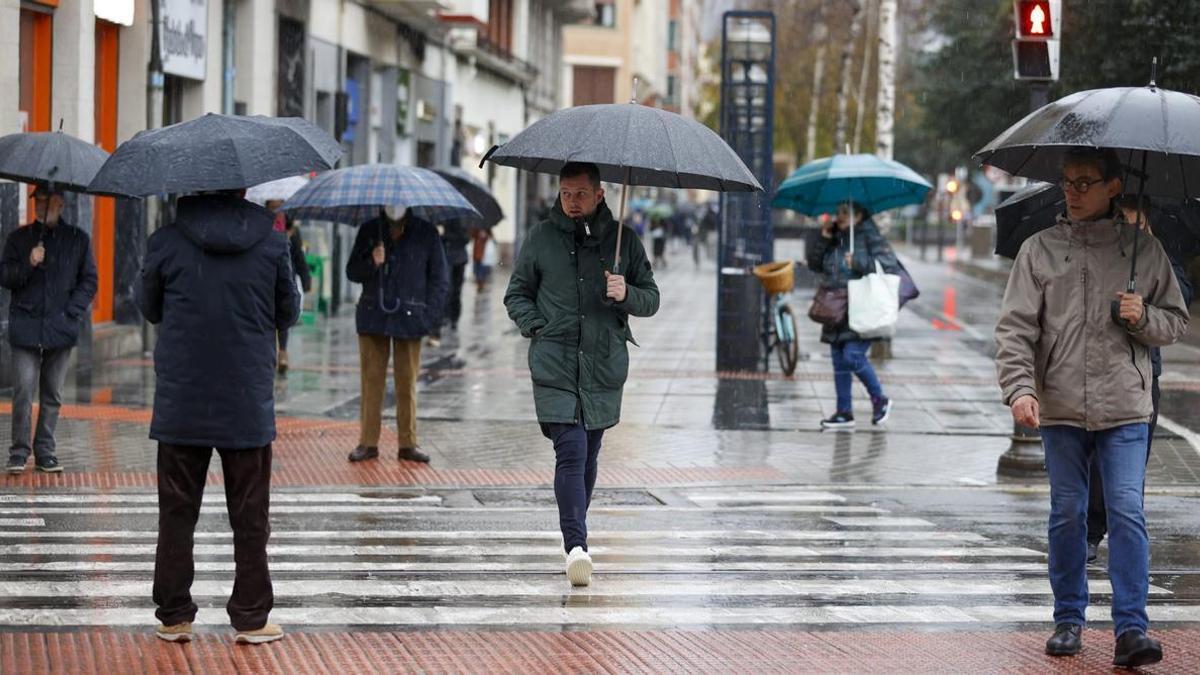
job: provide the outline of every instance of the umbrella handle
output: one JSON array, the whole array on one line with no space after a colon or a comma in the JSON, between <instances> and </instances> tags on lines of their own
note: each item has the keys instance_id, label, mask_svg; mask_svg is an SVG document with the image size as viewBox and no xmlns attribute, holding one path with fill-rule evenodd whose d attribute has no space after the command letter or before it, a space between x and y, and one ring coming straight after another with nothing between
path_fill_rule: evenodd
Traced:
<instances>
[{"instance_id":1,"label":"umbrella handle","mask_svg":"<svg viewBox=\"0 0 1200 675\"><path fill-rule=\"evenodd\" d=\"M613 275L620 275L620 256L623 226L623 221L625 213L627 195L631 178L631 167L626 167L619 209L619 214L617 222L617 236L614 256Z\"/></svg>"}]
</instances>

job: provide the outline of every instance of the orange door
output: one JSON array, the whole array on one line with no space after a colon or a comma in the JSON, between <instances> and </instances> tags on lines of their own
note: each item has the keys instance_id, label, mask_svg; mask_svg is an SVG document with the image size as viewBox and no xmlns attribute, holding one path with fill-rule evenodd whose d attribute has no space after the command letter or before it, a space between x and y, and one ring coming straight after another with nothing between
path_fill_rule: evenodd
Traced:
<instances>
[{"instance_id":1,"label":"orange door","mask_svg":"<svg viewBox=\"0 0 1200 675\"><path fill-rule=\"evenodd\" d=\"M20 12L19 77L19 110L25 114L25 131L49 131L51 127L52 24L52 14L24 8ZM27 222L31 222L36 218L31 204L27 209Z\"/></svg>"},{"instance_id":2,"label":"orange door","mask_svg":"<svg viewBox=\"0 0 1200 675\"><path fill-rule=\"evenodd\" d=\"M120 26L97 19L95 26L95 143L110 153L115 150L117 135L119 54ZM93 323L111 321L113 317L115 226L115 199L96 196L94 203L93 230L93 246L98 272L98 290L93 306Z\"/></svg>"}]
</instances>

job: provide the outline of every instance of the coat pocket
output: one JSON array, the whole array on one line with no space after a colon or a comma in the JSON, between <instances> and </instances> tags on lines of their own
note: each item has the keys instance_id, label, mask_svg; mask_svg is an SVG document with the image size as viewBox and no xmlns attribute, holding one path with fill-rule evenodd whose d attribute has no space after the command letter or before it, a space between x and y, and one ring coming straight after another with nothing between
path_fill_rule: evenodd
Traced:
<instances>
[{"instance_id":1,"label":"coat pocket","mask_svg":"<svg viewBox=\"0 0 1200 675\"><path fill-rule=\"evenodd\" d=\"M1038 345L1035 376L1042 381L1044 386L1048 379L1048 371L1051 367L1055 349L1060 341L1061 334L1044 334Z\"/></svg>"},{"instance_id":2,"label":"coat pocket","mask_svg":"<svg viewBox=\"0 0 1200 675\"><path fill-rule=\"evenodd\" d=\"M568 345L546 339L540 334L531 339L527 354L532 382L536 385L567 389L573 389L575 385L574 369L568 367L567 359L570 349Z\"/></svg>"},{"instance_id":3,"label":"coat pocket","mask_svg":"<svg viewBox=\"0 0 1200 675\"><path fill-rule=\"evenodd\" d=\"M629 337L626 332L626 328L608 330L608 338L605 345L607 349L603 351L602 358L596 359L594 366L596 384L598 389L620 389L627 380L629 364L628 343Z\"/></svg>"}]
</instances>

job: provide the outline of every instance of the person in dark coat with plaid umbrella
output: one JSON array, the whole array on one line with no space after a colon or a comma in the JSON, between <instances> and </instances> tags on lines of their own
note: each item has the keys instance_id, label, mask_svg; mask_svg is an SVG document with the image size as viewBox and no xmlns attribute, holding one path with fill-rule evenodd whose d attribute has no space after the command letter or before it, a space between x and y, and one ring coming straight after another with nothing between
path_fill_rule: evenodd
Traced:
<instances>
[{"instance_id":1,"label":"person in dark coat with plaid umbrella","mask_svg":"<svg viewBox=\"0 0 1200 675\"><path fill-rule=\"evenodd\" d=\"M399 460L429 462L429 456L418 449L416 430L416 382L420 367L421 339L434 333L441 322L449 284L449 274L442 243L435 226L401 209L389 207L378 218L361 226L346 267L347 278L364 286L356 310L356 326L359 340L362 390L360 414L361 429L359 443L349 456L351 463L377 458L382 423L381 416L389 359L394 355L394 371L397 406Z\"/></svg>"}]
</instances>

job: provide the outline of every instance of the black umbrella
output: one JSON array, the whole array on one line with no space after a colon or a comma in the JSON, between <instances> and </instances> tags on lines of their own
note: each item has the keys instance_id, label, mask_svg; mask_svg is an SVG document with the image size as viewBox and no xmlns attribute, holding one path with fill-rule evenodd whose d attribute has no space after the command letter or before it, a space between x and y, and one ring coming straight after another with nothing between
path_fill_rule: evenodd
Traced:
<instances>
[{"instance_id":1,"label":"black umbrella","mask_svg":"<svg viewBox=\"0 0 1200 675\"><path fill-rule=\"evenodd\" d=\"M1038 182L1021 189L995 208L997 234L995 254L1014 259L1024 241L1038 232L1054 225L1058 216L1065 212L1065 199L1059 185ZM1157 198L1147 204L1146 215L1155 236L1175 258L1185 260L1200 253L1200 201Z\"/></svg>"},{"instance_id":2,"label":"black umbrella","mask_svg":"<svg viewBox=\"0 0 1200 675\"><path fill-rule=\"evenodd\" d=\"M1189 185L1189 171L1195 184L1200 165L1200 97L1162 89L1155 84L1153 70L1150 85L1138 88L1123 87L1085 91L1070 95L1040 108L998 136L975 155L978 160L1013 174L1048 182L1059 181L1064 156L1073 148L1089 147L1115 150L1125 166L1124 188L1142 197L1147 194L1187 199L1197 194L1200 188ZM1136 269L1140 228L1135 230L1127 292L1136 292Z\"/></svg>"},{"instance_id":3,"label":"black umbrella","mask_svg":"<svg viewBox=\"0 0 1200 675\"><path fill-rule=\"evenodd\" d=\"M733 149L712 130L697 122L665 110L643 106L632 101L628 104L605 104L581 106L558 111L536 122L501 147L494 147L482 160L535 172L557 174L568 162L588 162L598 165L602 180L620 183L624 186L648 186L750 192L764 189ZM614 271L619 271L621 233L618 229ZM623 189L618 222L623 220L627 189Z\"/></svg>"},{"instance_id":4,"label":"black umbrella","mask_svg":"<svg viewBox=\"0 0 1200 675\"><path fill-rule=\"evenodd\" d=\"M505 217L503 210L487 186L465 170L455 167L444 167L433 170L448 181L456 189L472 204L482 217L482 223L474 223L487 229L491 229Z\"/></svg>"},{"instance_id":5,"label":"black umbrella","mask_svg":"<svg viewBox=\"0 0 1200 675\"><path fill-rule=\"evenodd\" d=\"M102 148L60 131L46 132L17 133L0 137L0 177L16 181L51 185L54 189L85 191L109 156Z\"/></svg>"},{"instance_id":6,"label":"black umbrella","mask_svg":"<svg viewBox=\"0 0 1200 675\"><path fill-rule=\"evenodd\" d=\"M1053 225L1059 215L1065 212L1065 198L1060 187L1055 184L1036 182L1021 189L995 207L996 227L996 254L1011 259L1015 258L1025 240L1034 234Z\"/></svg>"},{"instance_id":7,"label":"black umbrella","mask_svg":"<svg viewBox=\"0 0 1200 675\"><path fill-rule=\"evenodd\" d=\"M998 136L975 154L976 159L1012 174L1047 182L1060 180L1063 157L1071 148L1086 147L1115 149L1127 169L1125 190L1133 194L1141 190L1150 195L1183 198L1200 197L1200 97L1159 88L1152 84L1148 87L1089 90L1070 95L1040 108Z\"/></svg>"},{"instance_id":8,"label":"black umbrella","mask_svg":"<svg viewBox=\"0 0 1200 675\"><path fill-rule=\"evenodd\" d=\"M239 189L298 174L332 168L342 154L340 145L326 132L303 119L208 114L194 120L158 129L142 131L117 148L90 185L89 192L137 197L151 195Z\"/></svg>"}]
</instances>

